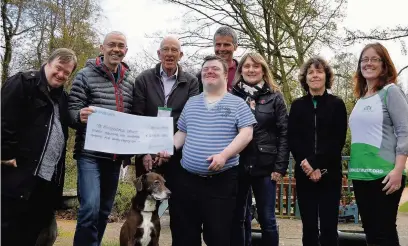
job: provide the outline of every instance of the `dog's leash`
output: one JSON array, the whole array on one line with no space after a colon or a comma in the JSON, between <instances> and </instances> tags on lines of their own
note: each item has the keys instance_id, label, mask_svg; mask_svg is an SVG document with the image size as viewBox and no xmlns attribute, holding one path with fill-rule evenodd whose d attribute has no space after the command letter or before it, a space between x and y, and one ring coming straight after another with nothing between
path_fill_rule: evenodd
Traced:
<instances>
[{"instance_id":1,"label":"dog's leash","mask_svg":"<svg viewBox=\"0 0 408 246\"><path fill-rule=\"evenodd\" d=\"M168 200L166 199L167 200L163 200L159 206L158 211L158 215L160 219L168 208Z\"/></svg>"}]
</instances>

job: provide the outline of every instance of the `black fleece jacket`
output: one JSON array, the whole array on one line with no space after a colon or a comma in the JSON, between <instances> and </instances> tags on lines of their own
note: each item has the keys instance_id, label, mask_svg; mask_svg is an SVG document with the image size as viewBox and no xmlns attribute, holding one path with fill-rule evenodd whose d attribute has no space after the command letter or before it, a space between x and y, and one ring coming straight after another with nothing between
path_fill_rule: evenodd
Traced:
<instances>
[{"instance_id":1,"label":"black fleece jacket","mask_svg":"<svg viewBox=\"0 0 408 246\"><path fill-rule=\"evenodd\" d=\"M296 162L295 169L295 175L297 179L309 179L300 167L300 164L305 158L314 169L327 169L327 175L338 180L341 176L341 152L345 143L347 127L347 114L345 104L340 98L326 92L321 96L312 96L308 94L294 101L291 106L289 117L288 130L290 150ZM317 102L316 108L314 107L313 100L314 98Z\"/></svg>"}]
</instances>

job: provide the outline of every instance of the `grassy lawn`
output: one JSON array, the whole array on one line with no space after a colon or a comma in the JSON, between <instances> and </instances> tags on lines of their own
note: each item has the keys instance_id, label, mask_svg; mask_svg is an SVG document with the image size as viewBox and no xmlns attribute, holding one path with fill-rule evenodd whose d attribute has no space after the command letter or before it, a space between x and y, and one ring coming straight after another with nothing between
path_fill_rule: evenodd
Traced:
<instances>
[{"instance_id":1,"label":"grassy lawn","mask_svg":"<svg viewBox=\"0 0 408 246\"><path fill-rule=\"evenodd\" d=\"M399 212L408 212L408 202L406 202L399 207Z\"/></svg>"}]
</instances>

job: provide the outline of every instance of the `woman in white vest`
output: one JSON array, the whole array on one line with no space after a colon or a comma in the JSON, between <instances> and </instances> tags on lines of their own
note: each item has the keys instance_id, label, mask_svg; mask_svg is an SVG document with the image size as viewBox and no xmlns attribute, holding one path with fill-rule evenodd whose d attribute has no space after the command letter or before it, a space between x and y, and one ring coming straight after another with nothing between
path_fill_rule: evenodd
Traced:
<instances>
[{"instance_id":1,"label":"woman in white vest","mask_svg":"<svg viewBox=\"0 0 408 246\"><path fill-rule=\"evenodd\" d=\"M408 104L406 96L396 84L397 80L397 72L386 48L377 42L365 46L360 55L357 71L354 77L355 87L355 95L358 100L350 116L349 123L352 137L351 152L351 159L349 169L349 179L353 180L353 184L356 200L361 217L368 245L400 245L396 228L396 220L399 203L406 178L404 169L408 154Z\"/></svg>"}]
</instances>

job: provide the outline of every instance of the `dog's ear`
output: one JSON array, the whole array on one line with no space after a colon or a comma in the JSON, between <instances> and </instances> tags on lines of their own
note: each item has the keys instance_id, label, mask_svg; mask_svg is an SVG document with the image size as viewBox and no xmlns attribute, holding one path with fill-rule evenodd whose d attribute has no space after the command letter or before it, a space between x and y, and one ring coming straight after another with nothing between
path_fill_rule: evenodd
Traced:
<instances>
[{"instance_id":1,"label":"dog's ear","mask_svg":"<svg viewBox=\"0 0 408 246\"><path fill-rule=\"evenodd\" d=\"M136 189L139 192L143 190L143 182L146 177L146 176L144 173L143 175L136 179L134 183L135 183Z\"/></svg>"}]
</instances>

